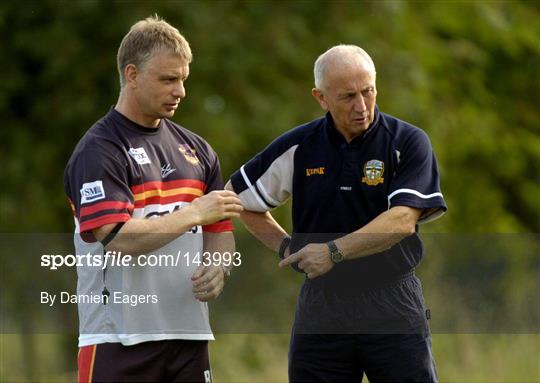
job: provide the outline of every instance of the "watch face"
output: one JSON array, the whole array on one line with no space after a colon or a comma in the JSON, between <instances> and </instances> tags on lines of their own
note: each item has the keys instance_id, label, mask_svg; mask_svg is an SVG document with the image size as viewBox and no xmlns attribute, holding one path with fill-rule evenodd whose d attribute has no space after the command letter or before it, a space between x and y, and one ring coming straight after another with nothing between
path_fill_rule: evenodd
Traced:
<instances>
[{"instance_id":1,"label":"watch face","mask_svg":"<svg viewBox=\"0 0 540 383\"><path fill-rule=\"evenodd\" d=\"M337 251L331 254L331 258L334 263L338 263L342 261L343 259L343 254L341 252Z\"/></svg>"}]
</instances>

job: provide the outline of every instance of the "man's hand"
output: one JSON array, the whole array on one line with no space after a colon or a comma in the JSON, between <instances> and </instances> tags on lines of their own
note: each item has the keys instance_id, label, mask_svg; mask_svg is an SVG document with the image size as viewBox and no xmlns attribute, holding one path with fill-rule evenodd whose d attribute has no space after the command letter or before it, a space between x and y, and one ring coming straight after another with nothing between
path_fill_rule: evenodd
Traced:
<instances>
[{"instance_id":1,"label":"man's hand","mask_svg":"<svg viewBox=\"0 0 540 383\"><path fill-rule=\"evenodd\" d=\"M242 204L236 193L226 190L215 190L192 201L191 207L196 215L198 224L202 225L211 224L227 218L238 217L243 209Z\"/></svg>"},{"instance_id":2,"label":"man's hand","mask_svg":"<svg viewBox=\"0 0 540 383\"><path fill-rule=\"evenodd\" d=\"M298 267L306 273L308 278L312 279L322 275L331 270L334 266L329 254L329 247L325 244L308 244L307 246L287 257L279 263L279 267L283 267L298 262Z\"/></svg>"},{"instance_id":3,"label":"man's hand","mask_svg":"<svg viewBox=\"0 0 540 383\"><path fill-rule=\"evenodd\" d=\"M217 298L223 290L224 284L224 271L221 265L215 266L214 265L206 266L200 265L191 277L193 287L192 291L195 295L196 299L202 302L206 302Z\"/></svg>"}]
</instances>

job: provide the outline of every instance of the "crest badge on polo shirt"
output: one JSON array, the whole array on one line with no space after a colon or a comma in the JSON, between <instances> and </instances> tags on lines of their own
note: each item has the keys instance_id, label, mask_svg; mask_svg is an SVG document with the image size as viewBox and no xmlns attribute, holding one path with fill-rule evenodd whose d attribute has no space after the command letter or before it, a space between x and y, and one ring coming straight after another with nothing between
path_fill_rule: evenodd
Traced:
<instances>
[{"instance_id":1,"label":"crest badge on polo shirt","mask_svg":"<svg viewBox=\"0 0 540 383\"><path fill-rule=\"evenodd\" d=\"M384 162L377 160L371 160L366 162L363 169L364 175L362 178L362 183L365 183L370 186L375 186L379 184L385 182L383 177L384 173Z\"/></svg>"},{"instance_id":2,"label":"crest badge on polo shirt","mask_svg":"<svg viewBox=\"0 0 540 383\"><path fill-rule=\"evenodd\" d=\"M185 144L180 144L178 149L184 156L187 161L192 164L195 165L199 164L199 160L196 155L196 150L191 148L189 145Z\"/></svg>"}]
</instances>

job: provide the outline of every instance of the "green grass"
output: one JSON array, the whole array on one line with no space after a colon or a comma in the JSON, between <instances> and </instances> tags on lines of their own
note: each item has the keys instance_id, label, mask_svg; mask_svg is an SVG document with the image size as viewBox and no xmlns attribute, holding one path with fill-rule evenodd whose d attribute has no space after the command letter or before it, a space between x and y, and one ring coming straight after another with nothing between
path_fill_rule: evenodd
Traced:
<instances>
[{"instance_id":1,"label":"green grass","mask_svg":"<svg viewBox=\"0 0 540 383\"><path fill-rule=\"evenodd\" d=\"M433 346L439 374L440 380L446 382L540 382L540 334L434 334L433 339Z\"/></svg>"}]
</instances>

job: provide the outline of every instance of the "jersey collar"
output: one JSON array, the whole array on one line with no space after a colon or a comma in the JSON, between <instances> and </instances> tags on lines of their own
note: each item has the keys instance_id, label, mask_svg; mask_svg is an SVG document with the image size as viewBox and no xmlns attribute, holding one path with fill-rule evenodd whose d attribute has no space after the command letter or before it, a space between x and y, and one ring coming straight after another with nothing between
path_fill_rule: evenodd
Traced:
<instances>
[{"instance_id":1,"label":"jersey collar","mask_svg":"<svg viewBox=\"0 0 540 383\"><path fill-rule=\"evenodd\" d=\"M358 146L367 139L380 124L380 114L378 106L376 104L375 109L375 116L374 120L370 125L363 135L354 138L349 144L340 132L336 128L331 113L327 112L325 116L325 123L330 140L334 143L338 145L343 145Z\"/></svg>"},{"instance_id":2,"label":"jersey collar","mask_svg":"<svg viewBox=\"0 0 540 383\"><path fill-rule=\"evenodd\" d=\"M158 127L154 128L150 128L142 126L131 120L118 111L112 106L109 112L110 116L115 120L124 126L131 130L141 134L148 135L154 135L160 132L160 128L162 127L163 123L163 117L160 121Z\"/></svg>"}]
</instances>

